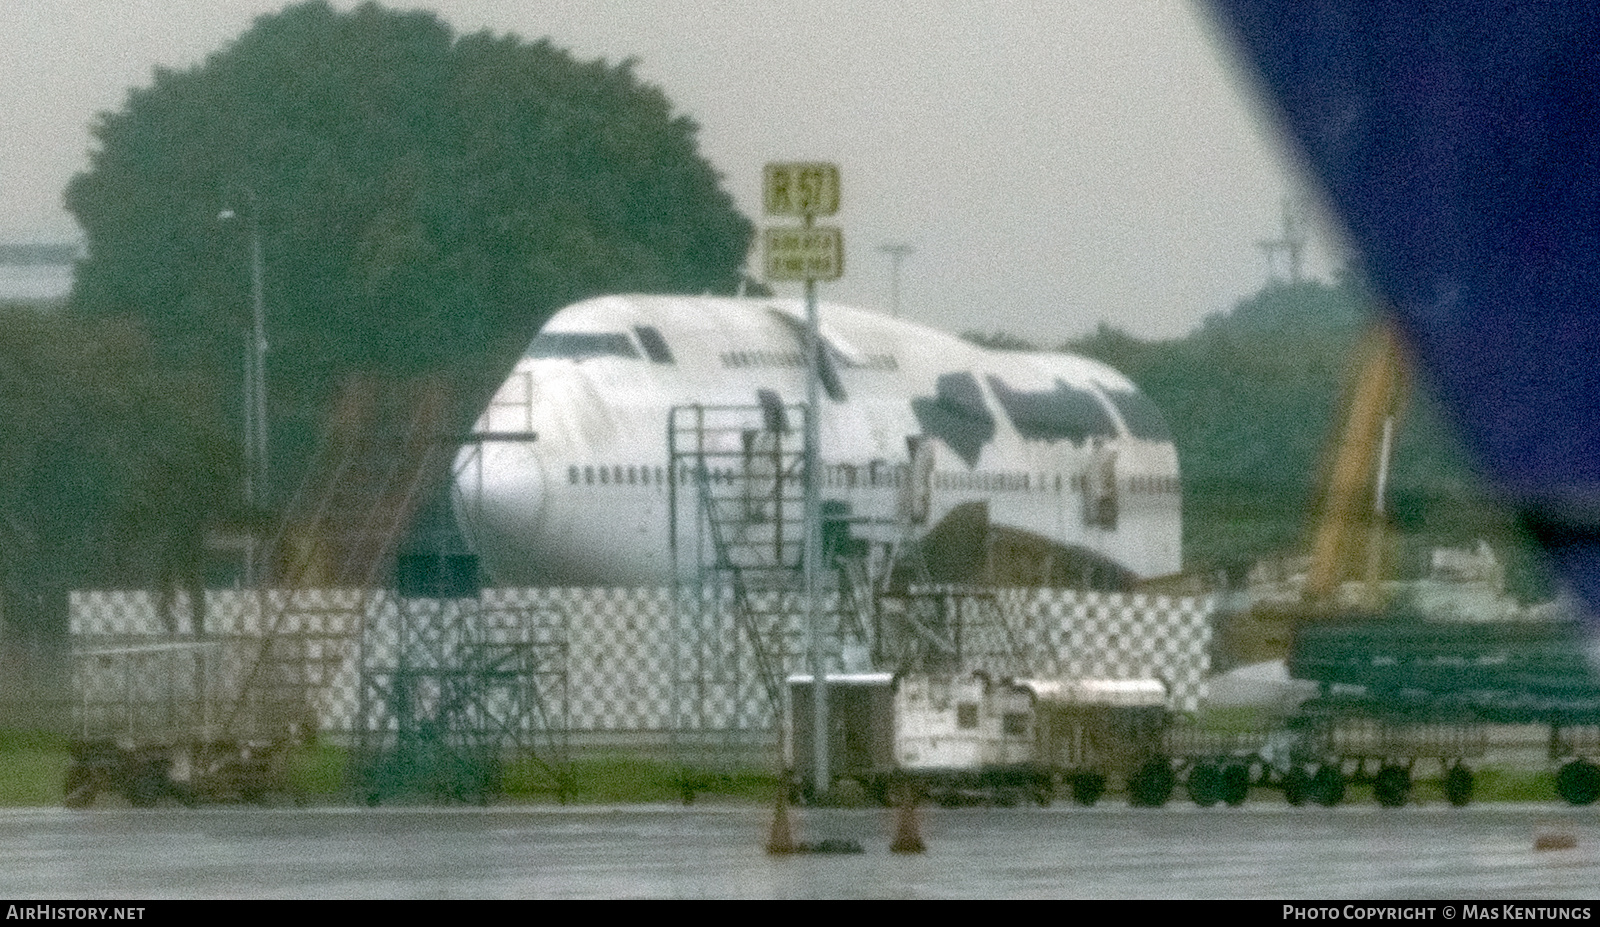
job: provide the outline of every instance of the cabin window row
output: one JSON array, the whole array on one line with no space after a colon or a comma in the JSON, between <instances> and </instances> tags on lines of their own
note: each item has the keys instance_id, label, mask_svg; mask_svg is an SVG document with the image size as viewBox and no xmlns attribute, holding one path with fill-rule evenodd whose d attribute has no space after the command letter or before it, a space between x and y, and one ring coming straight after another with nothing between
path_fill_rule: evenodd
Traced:
<instances>
[{"instance_id":1,"label":"cabin window row","mask_svg":"<svg viewBox=\"0 0 1600 927\"><path fill-rule=\"evenodd\" d=\"M751 367L805 367L805 358L802 352L774 351L756 351L727 351L719 354L723 366L732 368Z\"/></svg>"},{"instance_id":2,"label":"cabin window row","mask_svg":"<svg viewBox=\"0 0 1600 927\"><path fill-rule=\"evenodd\" d=\"M1088 485L1088 477L1083 474L1068 477L1040 473L1036 482L1033 474L1020 472L978 472L937 471L932 476L933 488L944 490L996 492L1063 491L1085 491ZM833 465L824 469L824 486L828 488L883 487L898 488L905 484L906 474L904 466L888 467ZM1138 476L1119 481L1118 488L1133 493L1176 493L1180 491L1180 481L1175 477Z\"/></svg>"},{"instance_id":3,"label":"cabin window row","mask_svg":"<svg viewBox=\"0 0 1600 927\"><path fill-rule=\"evenodd\" d=\"M590 465L581 467L574 465L569 466L569 484L598 485L662 485L665 480L665 471L661 466L637 465L620 465L598 466Z\"/></svg>"},{"instance_id":4,"label":"cabin window row","mask_svg":"<svg viewBox=\"0 0 1600 927\"><path fill-rule=\"evenodd\" d=\"M567 482L571 485L666 485L670 473L662 467L646 465L569 465ZM743 476L747 478L759 475L732 468L711 468L706 471L707 479L712 483L731 484ZM687 465L679 466L677 479L680 484L688 485L693 482L693 469Z\"/></svg>"},{"instance_id":5,"label":"cabin window row","mask_svg":"<svg viewBox=\"0 0 1600 927\"><path fill-rule=\"evenodd\" d=\"M1038 474L1037 482L1030 473L1002 472L970 472L940 471L933 475L934 488L944 490L993 492L1064 491L1080 492L1088 490L1089 475ZM1132 493L1179 493L1182 485L1177 477L1151 476L1139 476L1117 481L1117 488Z\"/></svg>"},{"instance_id":6,"label":"cabin window row","mask_svg":"<svg viewBox=\"0 0 1600 927\"><path fill-rule=\"evenodd\" d=\"M1040 474L1036 483L1028 473L1000 472L982 472L966 473L944 471L933 474L933 487L942 490L995 492L1040 491L1087 491L1089 478L1082 474L1066 478L1061 475ZM660 465L570 465L567 477L570 485L664 485L668 474ZM826 488L884 487L899 488L905 484L905 467L832 465L823 469L823 483ZM1181 490L1177 477L1153 477L1141 476L1119 481L1119 487L1131 493L1176 493ZM771 474L760 474L733 468L713 468L707 471L708 481L718 484L731 484L743 477L771 478ZM686 484L691 482L691 468L685 464L679 468L679 479Z\"/></svg>"}]
</instances>

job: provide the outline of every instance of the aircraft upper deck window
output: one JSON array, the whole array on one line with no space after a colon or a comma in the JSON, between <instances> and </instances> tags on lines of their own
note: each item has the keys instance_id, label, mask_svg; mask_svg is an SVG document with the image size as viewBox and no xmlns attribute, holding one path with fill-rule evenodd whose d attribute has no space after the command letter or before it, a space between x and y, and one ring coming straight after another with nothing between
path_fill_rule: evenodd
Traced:
<instances>
[{"instance_id":1,"label":"aircraft upper deck window","mask_svg":"<svg viewBox=\"0 0 1600 927\"><path fill-rule=\"evenodd\" d=\"M638 358L639 354L632 341L625 332L541 332L531 343L526 353L529 358L562 358L577 360L609 356L629 358Z\"/></svg>"},{"instance_id":2,"label":"aircraft upper deck window","mask_svg":"<svg viewBox=\"0 0 1600 927\"><path fill-rule=\"evenodd\" d=\"M1052 390L1036 392L1012 389L999 377L991 375L987 378L992 390L1021 436L1026 439L1050 441L1065 440L1080 443L1093 436L1117 437L1115 421L1094 394L1080 389L1075 389L1058 379Z\"/></svg>"},{"instance_id":3,"label":"aircraft upper deck window","mask_svg":"<svg viewBox=\"0 0 1600 927\"><path fill-rule=\"evenodd\" d=\"M942 374L936 381L935 397L913 397L912 408L924 433L941 439L970 466L976 465L982 446L993 438L995 431L994 418L986 405L976 378L969 372Z\"/></svg>"},{"instance_id":4,"label":"aircraft upper deck window","mask_svg":"<svg viewBox=\"0 0 1600 927\"><path fill-rule=\"evenodd\" d=\"M634 330L649 360L655 363L674 364L674 358L665 340L658 329L653 326L635 326Z\"/></svg>"}]
</instances>

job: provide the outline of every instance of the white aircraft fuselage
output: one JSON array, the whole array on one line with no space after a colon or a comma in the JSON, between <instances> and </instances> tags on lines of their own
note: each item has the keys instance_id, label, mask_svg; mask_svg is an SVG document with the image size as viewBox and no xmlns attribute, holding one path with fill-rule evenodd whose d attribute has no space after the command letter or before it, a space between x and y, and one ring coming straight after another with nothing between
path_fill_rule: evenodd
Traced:
<instances>
[{"instance_id":1,"label":"white aircraft fuselage","mask_svg":"<svg viewBox=\"0 0 1600 927\"><path fill-rule=\"evenodd\" d=\"M561 310L549 320L476 423L479 433L536 433L536 440L490 440L463 450L457 468L457 518L488 575L503 585L660 585L673 580L669 546L668 423L670 409L683 406L757 406L759 390L790 405L806 400L804 304L797 300L629 295L590 299ZM1168 575L1180 570L1180 498L1177 454L1160 413L1125 377L1101 363L1066 354L989 350L930 327L825 302L818 311L824 348L819 424L822 500L846 504L852 517L885 522L904 517L899 488L874 474L910 471L910 438L922 437L929 527L965 503L984 504L989 524L1112 562L1135 578Z\"/></svg>"}]
</instances>

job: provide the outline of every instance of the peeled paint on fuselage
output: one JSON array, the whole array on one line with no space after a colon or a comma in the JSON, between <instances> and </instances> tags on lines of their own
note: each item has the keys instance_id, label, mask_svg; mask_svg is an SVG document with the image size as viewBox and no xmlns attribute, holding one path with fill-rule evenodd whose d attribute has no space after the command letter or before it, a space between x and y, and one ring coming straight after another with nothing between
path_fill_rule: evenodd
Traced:
<instances>
[{"instance_id":1,"label":"peeled paint on fuselage","mask_svg":"<svg viewBox=\"0 0 1600 927\"><path fill-rule=\"evenodd\" d=\"M672 581L668 534L668 414L675 405L755 406L763 389L788 404L806 399L804 304L797 300L611 295L574 304L551 317L478 421L478 431L538 433L533 442L486 442L458 460L458 520L490 576L505 585L657 585ZM869 474L909 463L909 437L921 436L933 449L929 526L962 503L986 503L989 523L1109 560L1134 577L1162 576L1180 569L1180 503L1177 455L1159 411L1123 375L1098 362L1066 354L991 350L919 324L825 303L818 309L823 351L819 457L825 471ZM893 520L898 492L889 480L824 480L822 498L848 504L851 516Z\"/></svg>"}]
</instances>

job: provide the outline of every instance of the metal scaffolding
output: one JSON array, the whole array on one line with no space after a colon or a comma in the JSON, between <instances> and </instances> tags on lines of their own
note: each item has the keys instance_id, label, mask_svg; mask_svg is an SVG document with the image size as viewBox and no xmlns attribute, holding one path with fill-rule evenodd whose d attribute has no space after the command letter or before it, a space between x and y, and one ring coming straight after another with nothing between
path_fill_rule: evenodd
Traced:
<instances>
[{"instance_id":1,"label":"metal scaffolding","mask_svg":"<svg viewBox=\"0 0 1600 927\"><path fill-rule=\"evenodd\" d=\"M399 558L393 599L366 627L362 643L360 716L352 767L360 794L372 805L399 796L486 802L505 788L507 774L523 779L522 787L545 788L563 798L568 793L567 638L564 621L540 621L539 616L508 612L486 603L478 587L476 558L465 554L411 554Z\"/></svg>"},{"instance_id":2,"label":"metal scaffolding","mask_svg":"<svg viewBox=\"0 0 1600 927\"><path fill-rule=\"evenodd\" d=\"M678 406L669 413L669 531L674 580L673 688L670 727L676 754L682 759L693 754L699 765L713 753L730 754L770 743L781 707L785 656L798 648L787 636L794 623L786 620L801 595L804 545L803 475L805 406L783 404L770 395L755 406Z\"/></svg>"}]
</instances>

